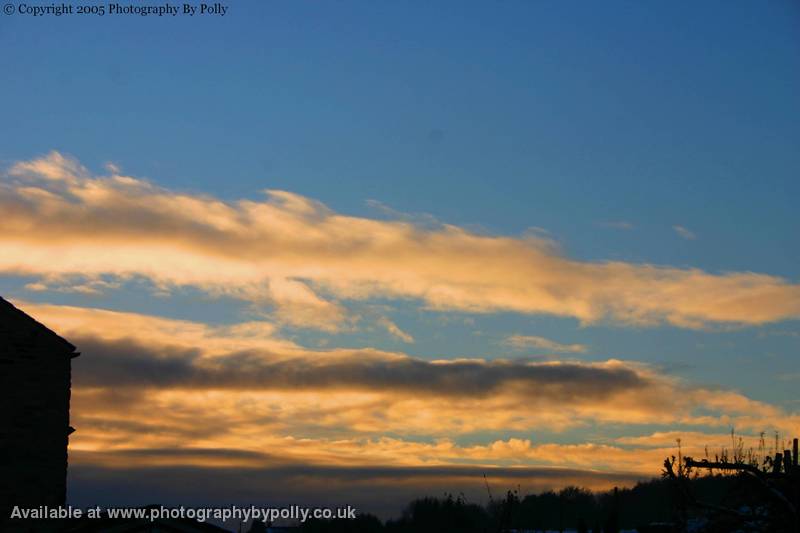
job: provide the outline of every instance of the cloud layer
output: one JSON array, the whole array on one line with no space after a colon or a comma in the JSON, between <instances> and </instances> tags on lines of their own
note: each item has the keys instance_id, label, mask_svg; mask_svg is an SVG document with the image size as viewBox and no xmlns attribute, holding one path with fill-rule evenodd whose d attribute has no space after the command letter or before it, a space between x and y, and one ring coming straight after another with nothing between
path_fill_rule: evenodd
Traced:
<instances>
[{"instance_id":1,"label":"cloud layer","mask_svg":"<svg viewBox=\"0 0 800 533\"><path fill-rule=\"evenodd\" d=\"M147 279L164 292L183 285L277 307L274 319L286 324L332 330L348 327L350 320L340 301L394 298L418 301L430 309L481 312L511 311L573 317L586 324L601 321L648 325L667 323L683 327L702 327L715 324L758 324L800 317L800 286L776 276L747 272L713 274L700 270L618 262L584 262L564 257L553 243L536 235L517 237L480 235L452 225L421 226L405 220L375 220L337 214L318 202L289 192L270 190L263 201L241 200L229 203L210 196L169 191L145 180L121 175L114 166L108 176L94 176L74 160L54 152L45 157L13 165L0 184L0 272L40 277L32 289L82 287L93 290L134 277Z\"/></svg>"},{"instance_id":2,"label":"cloud layer","mask_svg":"<svg viewBox=\"0 0 800 533\"><path fill-rule=\"evenodd\" d=\"M639 363L613 360L602 362L541 362L472 359L428 360L372 349L311 350L276 336L276 328L262 321L215 328L199 323L105 310L15 302L26 311L74 341L85 355L76 360L73 376L73 424L79 429L70 442L75 451L127 453L134 449L154 451L139 457L142 464L173 464L175 458L157 450L188 449L183 460L191 464L259 467L265 465L265 450L284 460L320 465L377 465L520 464L653 472L652 456L635 452L656 445L656 456L669 446L670 437L621 441L613 446L584 443L554 445L515 438L465 446L457 443L459 436L549 433L606 424L628 427L694 428L696 434L710 428L725 434L732 425L742 431L756 432L773 428L790 435L800 427L799 417L732 391L689 385ZM211 458L205 449L232 451Z\"/></svg>"},{"instance_id":3,"label":"cloud layer","mask_svg":"<svg viewBox=\"0 0 800 533\"><path fill-rule=\"evenodd\" d=\"M415 339L386 316L398 301L432 310L482 313L511 312L572 317L584 324L602 322L644 326L666 324L695 329L718 325L756 325L800 317L800 285L775 276L750 272L712 273L692 269L621 262L588 262L568 258L540 232L517 237L480 234L432 220L393 214L389 221L340 215L314 200L283 191L266 191L264 200L223 201L207 195L172 191L109 167L109 175L93 175L75 160L54 152L43 158L14 164L0 182L0 274L33 276L28 290L97 294L143 279L151 290L164 294L186 287L247 302L258 320L224 326L98 309L16 302L21 308L75 343L85 356L75 361L73 377L71 459L86 486L111 475L117 484L135 468L195 479L208 471L244 475L293 490L324 483L419 496L421 487L454 488L490 468L502 483L575 483L603 488L612 480L652 476L680 433L694 436L694 445L727 443L729 427L752 433L772 429L796 435L800 417L732 390L690 384L636 361L510 360L495 358L429 359L370 347L311 349L285 337L285 326L317 329L328 333L356 330L366 319L409 346ZM559 343L544 337L513 335L504 341L511 348L571 354L586 353L587 345ZM572 438L604 425L623 438L603 436ZM366 315L355 315L350 302L365 303ZM557 444L540 436L560 434Z\"/></svg>"}]
</instances>

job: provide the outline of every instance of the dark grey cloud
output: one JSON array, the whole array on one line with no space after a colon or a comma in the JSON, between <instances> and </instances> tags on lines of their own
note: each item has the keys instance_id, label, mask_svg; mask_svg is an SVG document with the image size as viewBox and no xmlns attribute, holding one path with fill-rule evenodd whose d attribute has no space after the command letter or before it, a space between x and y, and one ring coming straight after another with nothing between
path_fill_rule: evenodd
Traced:
<instances>
[{"instance_id":1,"label":"dark grey cloud","mask_svg":"<svg viewBox=\"0 0 800 533\"><path fill-rule=\"evenodd\" d=\"M212 358L202 357L200 350L165 347L152 348L133 340L106 341L93 338L74 338L85 356L74 367L74 380L78 386L125 388L198 388L276 390L359 389L454 397L483 397L507 390L529 397L545 396L553 400L592 401L612 396L618 392L645 388L652 383L650 378L626 366L599 366L576 362L552 364L518 361L460 361L444 364L408 357L391 357L366 350L353 352L344 357L323 352L315 352L289 359L268 353L238 352Z\"/></svg>"}]
</instances>

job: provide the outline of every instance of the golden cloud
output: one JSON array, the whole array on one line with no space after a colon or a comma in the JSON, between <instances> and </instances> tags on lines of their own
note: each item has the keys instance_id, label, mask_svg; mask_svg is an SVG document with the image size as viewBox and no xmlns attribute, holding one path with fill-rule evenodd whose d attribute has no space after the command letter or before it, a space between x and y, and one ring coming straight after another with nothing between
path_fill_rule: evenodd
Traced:
<instances>
[{"instance_id":1,"label":"golden cloud","mask_svg":"<svg viewBox=\"0 0 800 533\"><path fill-rule=\"evenodd\" d=\"M278 308L274 319L285 324L334 330L347 326L350 320L338 300L363 300L379 297L417 300L432 309L483 312L511 311L573 317L586 324L603 320L648 325L663 323L692 328L718 324L760 324L800 317L800 286L777 276L747 272L712 274L701 270L614 261L591 262L565 258L549 240L533 235L518 237L480 235L452 225L425 227L403 220L376 220L337 214L314 200L284 191L269 190L263 201L243 200L229 202L205 195L171 191L141 179L121 175L116 167L109 167L110 175L94 176L76 161L54 152L45 157L15 164L0 183L0 272L40 277L31 287L38 290L74 284L82 290L99 290L106 284L135 277L145 277L161 290L189 286L254 302L270 302ZM402 339L404 332L389 330Z\"/></svg>"},{"instance_id":2,"label":"golden cloud","mask_svg":"<svg viewBox=\"0 0 800 533\"><path fill-rule=\"evenodd\" d=\"M593 456L605 456L604 468L643 468L673 444L676 434L662 433L638 440L632 437L614 442L558 445L513 439L463 447L449 439L459 435L551 432L592 425L711 428L724 435L731 426L750 432L774 429L793 435L800 429L800 417L738 393L689 385L636 362L611 360L603 362L547 362L470 359L428 360L372 349L311 350L279 337L275 327L264 321L218 327L194 322L96 309L15 302L23 309L76 343L85 355L76 361L73 373L73 422L80 431L70 440L73 449L86 451L175 448L240 450L257 454L268 450L295 461L311 460L326 464L367 464L374 459L382 464L457 464L470 461L485 464L525 464L586 467ZM235 456L224 460L226 466L246 466L263 459L252 455ZM698 429L687 431L686 445L718 444L720 439L690 438L702 434ZM388 435L400 435L429 441L423 444L398 440ZM638 456L631 450L656 450Z\"/></svg>"}]
</instances>

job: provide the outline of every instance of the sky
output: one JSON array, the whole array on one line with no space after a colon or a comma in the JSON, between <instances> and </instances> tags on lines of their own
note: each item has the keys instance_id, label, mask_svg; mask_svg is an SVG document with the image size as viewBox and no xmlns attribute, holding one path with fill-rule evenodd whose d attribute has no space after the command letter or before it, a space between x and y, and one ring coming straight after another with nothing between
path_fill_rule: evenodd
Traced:
<instances>
[{"instance_id":1,"label":"sky","mask_svg":"<svg viewBox=\"0 0 800 533\"><path fill-rule=\"evenodd\" d=\"M225 16L1 16L0 27L0 294L70 340L84 354L73 363L69 498L73 504L309 502L352 503L390 517L411 497L448 491L482 498L484 472L498 489L542 490L573 483L601 489L656 475L679 438L687 450L730 448L732 428L750 446L800 435L797 356L800 345L800 179L800 10L795 2L405 2L280 2L247 0L231 3Z\"/></svg>"}]
</instances>

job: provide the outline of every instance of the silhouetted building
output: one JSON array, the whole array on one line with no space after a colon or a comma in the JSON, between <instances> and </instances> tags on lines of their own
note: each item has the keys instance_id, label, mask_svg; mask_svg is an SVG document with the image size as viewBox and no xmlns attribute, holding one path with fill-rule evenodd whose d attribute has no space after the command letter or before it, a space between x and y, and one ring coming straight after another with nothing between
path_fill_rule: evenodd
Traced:
<instances>
[{"instance_id":1,"label":"silhouetted building","mask_svg":"<svg viewBox=\"0 0 800 533\"><path fill-rule=\"evenodd\" d=\"M27 507L64 505L66 496L67 456L68 435L74 430L69 426L71 359L77 356L74 346L5 300L0 297L0 514L0 528L14 506Z\"/></svg>"}]
</instances>

